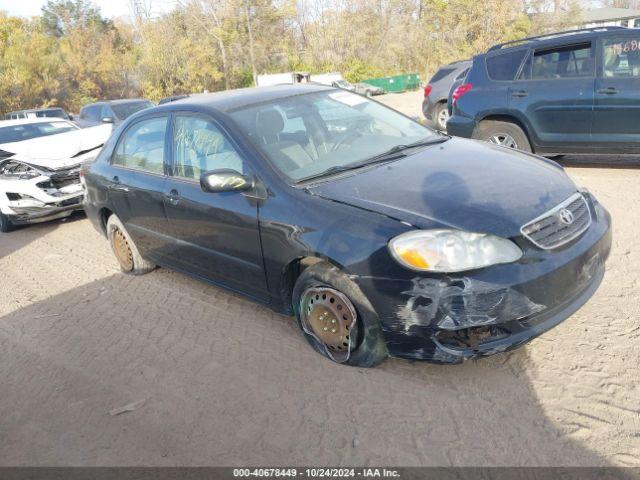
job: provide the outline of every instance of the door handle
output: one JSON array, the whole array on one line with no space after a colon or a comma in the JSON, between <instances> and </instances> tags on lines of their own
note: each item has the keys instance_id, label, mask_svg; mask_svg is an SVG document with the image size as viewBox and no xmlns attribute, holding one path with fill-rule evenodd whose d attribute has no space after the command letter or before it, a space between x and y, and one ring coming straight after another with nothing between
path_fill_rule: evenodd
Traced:
<instances>
[{"instance_id":1,"label":"door handle","mask_svg":"<svg viewBox=\"0 0 640 480\"><path fill-rule=\"evenodd\" d=\"M169 193L165 194L165 196L168 201L171 205L178 205L179 202L181 197L179 193L176 189L172 189Z\"/></svg>"},{"instance_id":2,"label":"door handle","mask_svg":"<svg viewBox=\"0 0 640 480\"><path fill-rule=\"evenodd\" d=\"M618 94L620 91L614 87L608 87L606 88L597 90L597 93L600 94L604 94L609 95Z\"/></svg>"},{"instance_id":3,"label":"door handle","mask_svg":"<svg viewBox=\"0 0 640 480\"><path fill-rule=\"evenodd\" d=\"M118 176L114 176L112 179L112 183L108 186L113 190L115 190L124 192L128 192L129 188L121 184L120 180Z\"/></svg>"},{"instance_id":4,"label":"door handle","mask_svg":"<svg viewBox=\"0 0 640 480\"><path fill-rule=\"evenodd\" d=\"M527 97L529 93L523 90L518 90L520 91L516 91L512 92L512 97L519 98Z\"/></svg>"}]
</instances>

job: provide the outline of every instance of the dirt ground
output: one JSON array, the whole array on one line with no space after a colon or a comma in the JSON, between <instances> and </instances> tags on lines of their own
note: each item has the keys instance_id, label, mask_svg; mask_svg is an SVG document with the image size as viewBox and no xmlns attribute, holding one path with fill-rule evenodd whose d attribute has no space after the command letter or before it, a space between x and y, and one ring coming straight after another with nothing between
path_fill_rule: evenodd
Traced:
<instances>
[{"instance_id":1,"label":"dirt ground","mask_svg":"<svg viewBox=\"0 0 640 480\"><path fill-rule=\"evenodd\" d=\"M571 177L596 194L614 218L614 244L603 285L587 305L561 325L514 352L450 367L390 359L374 370L343 367L322 359L308 346L292 320L242 298L174 272L159 269L143 277L121 275L107 243L82 216L0 234L0 465L324 465L376 465L587 466L601 465L640 466L640 301L640 157L573 157L565 160ZM410 114L419 112L419 94L387 95L384 101L403 108ZM108 412L132 404L133 411L113 416Z\"/></svg>"}]
</instances>

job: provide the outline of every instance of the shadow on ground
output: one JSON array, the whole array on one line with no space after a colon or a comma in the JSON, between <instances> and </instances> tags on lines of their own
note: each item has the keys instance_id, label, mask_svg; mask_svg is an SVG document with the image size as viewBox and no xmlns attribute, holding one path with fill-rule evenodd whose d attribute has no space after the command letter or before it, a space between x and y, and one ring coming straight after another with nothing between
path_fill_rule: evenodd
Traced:
<instances>
[{"instance_id":1,"label":"shadow on ground","mask_svg":"<svg viewBox=\"0 0 640 480\"><path fill-rule=\"evenodd\" d=\"M338 366L318 356L304 341L293 321L225 291L163 269L142 277L114 274L9 313L0 318L0 459L3 465L339 465L562 465L607 465L605 460L562 432L539 402L528 373L529 358L526 347L509 354L450 368L391 359L374 370ZM136 410L116 416L108 415L111 409L144 400Z\"/></svg>"}]
</instances>

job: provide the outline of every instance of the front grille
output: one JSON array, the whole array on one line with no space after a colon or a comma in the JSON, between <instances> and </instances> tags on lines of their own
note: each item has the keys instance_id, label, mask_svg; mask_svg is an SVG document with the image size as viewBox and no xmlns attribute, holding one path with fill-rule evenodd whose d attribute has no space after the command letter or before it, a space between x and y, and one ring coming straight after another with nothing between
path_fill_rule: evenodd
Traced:
<instances>
[{"instance_id":1,"label":"front grille","mask_svg":"<svg viewBox=\"0 0 640 480\"><path fill-rule=\"evenodd\" d=\"M582 194L576 193L560 204L544 214L521 227L521 234L537 246L543 249L552 249L560 247L578 237L588 229L591 223L591 214L587 203Z\"/></svg>"}]
</instances>

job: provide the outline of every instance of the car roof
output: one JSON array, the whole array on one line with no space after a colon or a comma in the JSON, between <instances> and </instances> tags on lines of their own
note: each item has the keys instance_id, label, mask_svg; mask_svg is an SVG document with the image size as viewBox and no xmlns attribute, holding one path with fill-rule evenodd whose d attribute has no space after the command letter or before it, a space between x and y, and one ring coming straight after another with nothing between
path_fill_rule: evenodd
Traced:
<instances>
[{"instance_id":1,"label":"car roof","mask_svg":"<svg viewBox=\"0 0 640 480\"><path fill-rule=\"evenodd\" d=\"M133 102L149 102L149 99L139 98L133 98L131 99L125 99L107 100L95 102L86 105L82 107L83 109L87 107L93 106L108 105L121 104Z\"/></svg>"},{"instance_id":2,"label":"car roof","mask_svg":"<svg viewBox=\"0 0 640 480\"><path fill-rule=\"evenodd\" d=\"M164 104L159 108L168 109L178 109L186 106L203 107L210 107L225 112L252 105L268 102L274 100L300 95L317 92L339 90L333 87L316 84L296 84L294 85L282 85L263 87L255 87L223 91L211 93L190 95L189 97L169 103Z\"/></svg>"},{"instance_id":3,"label":"car roof","mask_svg":"<svg viewBox=\"0 0 640 480\"><path fill-rule=\"evenodd\" d=\"M62 121L73 125L73 123L65 119L58 118L52 117L41 117L37 118L18 119L12 120L0 120L0 128L5 127L17 125L27 124L46 123L54 121Z\"/></svg>"},{"instance_id":4,"label":"car roof","mask_svg":"<svg viewBox=\"0 0 640 480\"><path fill-rule=\"evenodd\" d=\"M509 51L524 48L530 48L533 44L536 48L561 43L565 40L570 40L577 43L599 37L607 35L611 33L621 33L637 31L638 29L614 26L597 27L557 32L533 37L529 37L502 43L493 46L486 52L489 53L496 51Z\"/></svg>"}]
</instances>

